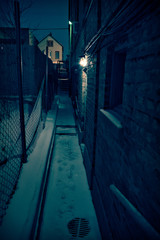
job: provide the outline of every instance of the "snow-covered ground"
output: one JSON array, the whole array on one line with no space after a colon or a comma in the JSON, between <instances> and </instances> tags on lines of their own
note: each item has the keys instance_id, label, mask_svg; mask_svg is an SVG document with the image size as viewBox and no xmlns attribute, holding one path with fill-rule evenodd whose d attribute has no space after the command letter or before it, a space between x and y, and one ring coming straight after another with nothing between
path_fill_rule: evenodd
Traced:
<instances>
[{"instance_id":1,"label":"snow-covered ground","mask_svg":"<svg viewBox=\"0 0 160 240\"><path fill-rule=\"evenodd\" d=\"M47 117L45 127L41 133L34 149L28 157L28 162L23 165L16 191L11 200L6 214L3 219L2 225L0 227L0 240L18 240L22 239L25 240L29 240L29 237L32 225L36 207L38 200L38 196L40 191L40 187L42 179L48 151L54 126L55 114L55 110L50 111Z\"/></svg>"},{"instance_id":2,"label":"snow-covered ground","mask_svg":"<svg viewBox=\"0 0 160 240\"><path fill-rule=\"evenodd\" d=\"M62 240L67 239L71 239L71 235L68 229L68 223L72 220L76 218L82 218L86 219L89 223L90 231L84 239L98 240L100 237L96 218L89 189L88 190L88 186L85 171L81 154L78 142L77 136L61 135L56 137L55 147L53 155L52 162L50 177L48 185L48 189L44 211L43 219L40 236L40 240L51 239ZM79 239L78 237L73 239Z\"/></svg>"},{"instance_id":3,"label":"snow-covered ground","mask_svg":"<svg viewBox=\"0 0 160 240\"><path fill-rule=\"evenodd\" d=\"M81 235L84 239L97 240L101 239L96 216L88 185L82 157L76 133L75 123L73 115L73 111L70 99L67 97L61 97L59 104L59 108L57 122L57 134L56 134L51 166L45 204L43 212L43 219L41 225L41 229L39 237L40 240L48 240L53 239L57 240L82 239L77 237ZM55 112L51 111L47 119L46 125L37 142L34 150L29 157L28 162L23 167L17 190L10 204L2 225L0 228L0 240L20 239L29 240L30 233L33 222L34 215L41 183L49 145L54 126Z\"/></svg>"},{"instance_id":4,"label":"snow-covered ground","mask_svg":"<svg viewBox=\"0 0 160 240\"><path fill-rule=\"evenodd\" d=\"M84 239L97 240L101 239L95 212L92 201L88 185L82 157L77 135L72 135L76 133L74 126L75 126L73 115L73 110L71 104L70 99L66 98L60 98L60 107L57 120L57 126L62 125L61 129L57 127L54 149L51 166L45 205L43 213L43 221L41 227L40 240L53 239L57 240L78 239L78 235L81 231L82 237L84 233ZM86 219L86 224L83 231L83 226L76 227L76 222L74 225L74 219ZM72 221L72 228L75 228L73 236L69 231L68 224ZM88 232L84 229L88 227Z\"/></svg>"}]
</instances>

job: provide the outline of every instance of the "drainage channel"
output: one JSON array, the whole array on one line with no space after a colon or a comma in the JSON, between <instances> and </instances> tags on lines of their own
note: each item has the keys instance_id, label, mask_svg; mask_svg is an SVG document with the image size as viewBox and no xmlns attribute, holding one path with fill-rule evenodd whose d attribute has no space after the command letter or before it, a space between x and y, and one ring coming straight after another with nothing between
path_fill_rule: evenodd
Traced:
<instances>
[{"instance_id":1,"label":"drainage channel","mask_svg":"<svg viewBox=\"0 0 160 240\"><path fill-rule=\"evenodd\" d=\"M68 223L68 227L69 231L72 236L72 239L76 239L75 240L80 238L84 238L89 234L90 230L89 221L87 219L83 218L75 218Z\"/></svg>"}]
</instances>

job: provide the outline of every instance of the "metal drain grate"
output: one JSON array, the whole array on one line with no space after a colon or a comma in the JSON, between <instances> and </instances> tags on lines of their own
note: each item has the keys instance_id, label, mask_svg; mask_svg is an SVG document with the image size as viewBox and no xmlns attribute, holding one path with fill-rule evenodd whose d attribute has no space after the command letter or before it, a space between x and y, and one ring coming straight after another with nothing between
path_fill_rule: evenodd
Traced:
<instances>
[{"instance_id":1,"label":"metal drain grate","mask_svg":"<svg viewBox=\"0 0 160 240\"><path fill-rule=\"evenodd\" d=\"M68 227L70 234L72 234L73 237L77 239L77 237L82 238L83 238L88 235L88 234L90 231L89 223L88 220L87 220L84 218L75 218L68 223Z\"/></svg>"}]
</instances>

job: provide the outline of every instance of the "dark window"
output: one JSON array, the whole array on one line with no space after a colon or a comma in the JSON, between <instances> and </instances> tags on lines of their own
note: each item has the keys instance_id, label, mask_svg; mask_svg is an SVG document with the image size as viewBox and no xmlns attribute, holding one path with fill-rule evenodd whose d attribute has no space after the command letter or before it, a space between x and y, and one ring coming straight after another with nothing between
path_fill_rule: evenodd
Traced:
<instances>
[{"instance_id":1,"label":"dark window","mask_svg":"<svg viewBox=\"0 0 160 240\"><path fill-rule=\"evenodd\" d=\"M47 43L48 47L53 47L53 41L52 40L48 40Z\"/></svg>"},{"instance_id":2,"label":"dark window","mask_svg":"<svg viewBox=\"0 0 160 240\"><path fill-rule=\"evenodd\" d=\"M59 59L59 51L55 51L55 59Z\"/></svg>"},{"instance_id":3,"label":"dark window","mask_svg":"<svg viewBox=\"0 0 160 240\"><path fill-rule=\"evenodd\" d=\"M112 108L118 105L122 104L123 96L123 85L124 81L125 65L126 53L114 53L113 57L111 78L111 82L110 99L110 107Z\"/></svg>"},{"instance_id":4,"label":"dark window","mask_svg":"<svg viewBox=\"0 0 160 240\"><path fill-rule=\"evenodd\" d=\"M114 50L113 47L107 49L107 54L106 69L105 83L105 87L104 102L104 108L107 109L110 107L110 94L111 82L112 66L112 58Z\"/></svg>"}]
</instances>

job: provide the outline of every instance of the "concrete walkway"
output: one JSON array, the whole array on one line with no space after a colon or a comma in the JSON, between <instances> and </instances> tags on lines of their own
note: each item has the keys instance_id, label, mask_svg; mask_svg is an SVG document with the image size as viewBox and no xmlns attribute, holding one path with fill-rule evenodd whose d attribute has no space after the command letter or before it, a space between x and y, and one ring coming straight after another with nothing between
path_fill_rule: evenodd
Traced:
<instances>
[{"instance_id":1,"label":"concrete walkway","mask_svg":"<svg viewBox=\"0 0 160 240\"><path fill-rule=\"evenodd\" d=\"M49 181L48 184L48 189L43 216L43 221L41 227L40 240L51 239L63 240L70 239L80 239L83 237L84 239L97 240L101 239L100 236L96 217L88 185L82 157L79 145L76 131L72 105L70 99L66 97L61 97L60 100L57 122L57 128L53 155Z\"/></svg>"},{"instance_id":2,"label":"concrete walkway","mask_svg":"<svg viewBox=\"0 0 160 240\"><path fill-rule=\"evenodd\" d=\"M51 138L53 130L56 127L56 134L49 178L45 204L43 212L43 216L39 236L40 240L48 240L53 239L57 240L82 239L98 240L101 239L95 212L92 201L88 185L82 157L78 141L72 106L70 99L66 96L61 96L58 106L59 106L57 122L55 127L55 122L56 110L52 109L48 114L45 128L42 132L38 140L34 150L28 159L28 163L24 164L16 192L12 199L1 227L0 228L0 239L4 240L16 239L14 240L24 239L29 240L29 238L32 226L41 183Z\"/></svg>"}]
</instances>

